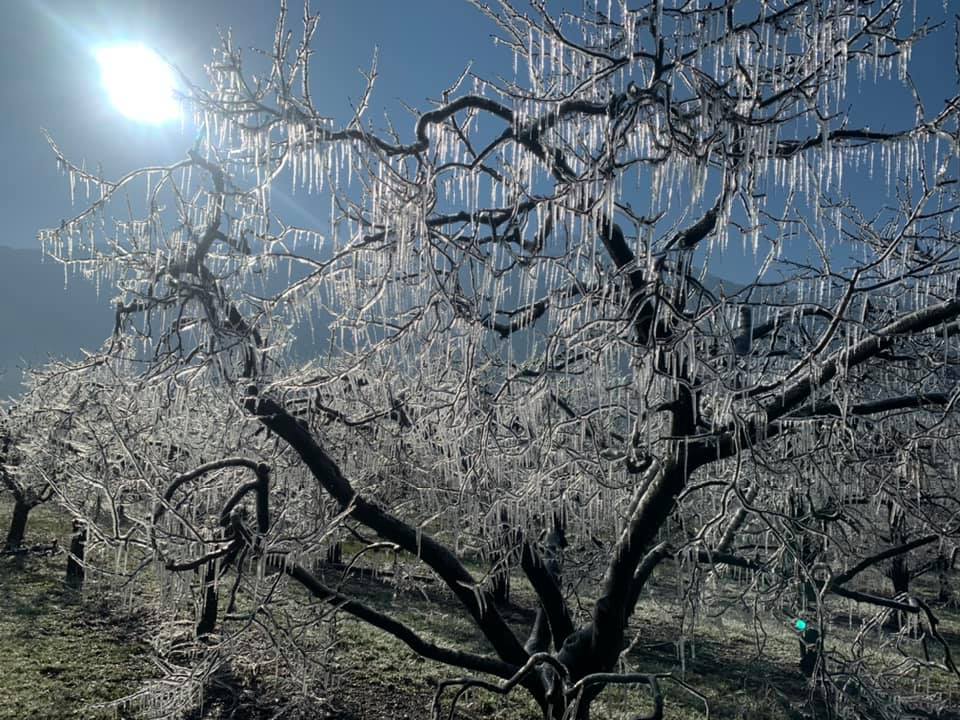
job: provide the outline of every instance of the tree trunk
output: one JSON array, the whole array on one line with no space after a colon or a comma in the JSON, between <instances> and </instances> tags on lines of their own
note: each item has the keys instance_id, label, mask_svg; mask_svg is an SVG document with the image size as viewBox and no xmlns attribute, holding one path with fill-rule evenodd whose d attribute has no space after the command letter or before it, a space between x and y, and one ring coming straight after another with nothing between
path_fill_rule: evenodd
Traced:
<instances>
[{"instance_id":1,"label":"tree trunk","mask_svg":"<svg viewBox=\"0 0 960 720\"><path fill-rule=\"evenodd\" d=\"M27 523L29 513L33 506L18 497L15 503L11 522L5 544L5 550L15 550L22 545Z\"/></svg>"},{"instance_id":2,"label":"tree trunk","mask_svg":"<svg viewBox=\"0 0 960 720\"><path fill-rule=\"evenodd\" d=\"M893 559L887 574L892 583L895 597L909 592L910 575L909 569L904 556L898 556ZM885 622L884 627L890 631L897 632L903 627L903 615L898 611L892 611L889 619Z\"/></svg>"},{"instance_id":3,"label":"tree trunk","mask_svg":"<svg viewBox=\"0 0 960 720\"><path fill-rule=\"evenodd\" d=\"M894 593L898 595L909 591L910 575L906 561L903 556L898 556L892 561L889 576L893 585Z\"/></svg>"},{"instance_id":4,"label":"tree trunk","mask_svg":"<svg viewBox=\"0 0 960 720\"><path fill-rule=\"evenodd\" d=\"M326 556L326 562L332 564L342 564L343 560L343 546L341 541L337 541L327 547Z\"/></svg>"},{"instance_id":5,"label":"tree trunk","mask_svg":"<svg viewBox=\"0 0 960 720\"><path fill-rule=\"evenodd\" d=\"M511 522L509 516L504 508L500 509L500 524L498 530L499 535L494 538L494 546L490 552L492 568L491 579L491 593L495 603L499 606L505 606L509 604L510 598L510 571L512 562L512 553L519 540L518 532Z\"/></svg>"},{"instance_id":6,"label":"tree trunk","mask_svg":"<svg viewBox=\"0 0 960 720\"><path fill-rule=\"evenodd\" d=\"M66 583L68 588L78 591L82 588L85 573L83 564L85 548L87 537L87 527L85 522L74 518L73 525L73 534L70 546L66 571Z\"/></svg>"},{"instance_id":7,"label":"tree trunk","mask_svg":"<svg viewBox=\"0 0 960 720\"><path fill-rule=\"evenodd\" d=\"M218 608L218 594L215 585L216 575L215 562L208 563L204 581L203 590L204 599L201 614L196 631L198 638L210 634L215 630Z\"/></svg>"},{"instance_id":8,"label":"tree trunk","mask_svg":"<svg viewBox=\"0 0 960 720\"><path fill-rule=\"evenodd\" d=\"M802 632L800 639L800 668L802 673L807 677L812 677L816 666L818 655L819 632L814 628L808 628Z\"/></svg>"},{"instance_id":9,"label":"tree trunk","mask_svg":"<svg viewBox=\"0 0 960 720\"><path fill-rule=\"evenodd\" d=\"M945 604L949 602L951 596L948 576L949 566L949 562L944 554L940 554L937 561L938 579L938 601Z\"/></svg>"}]
</instances>

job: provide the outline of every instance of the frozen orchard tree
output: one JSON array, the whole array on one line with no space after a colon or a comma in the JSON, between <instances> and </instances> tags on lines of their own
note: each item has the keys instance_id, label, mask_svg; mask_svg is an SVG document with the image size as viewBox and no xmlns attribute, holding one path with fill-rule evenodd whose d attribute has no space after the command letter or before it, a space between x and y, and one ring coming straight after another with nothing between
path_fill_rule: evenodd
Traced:
<instances>
[{"instance_id":1,"label":"frozen orchard tree","mask_svg":"<svg viewBox=\"0 0 960 720\"><path fill-rule=\"evenodd\" d=\"M17 446L17 473L46 481L48 490L84 531L82 593L121 612L134 612L164 674L113 705L133 706L151 718L181 717L186 710L213 702L220 688L242 677L269 682L289 713L323 693L330 634L289 629L323 625L323 613L305 609L308 619L270 601L278 580L261 550L317 556L338 512L333 502L322 503L297 457L267 436L260 424L250 421L228 385L198 385L183 389L140 375L121 353L107 350L87 361L73 364L52 363L33 372L27 393L19 400L15 415L24 415ZM264 530L268 493L287 509ZM291 507L310 508L310 512L290 513Z\"/></svg>"},{"instance_id":2,"label":"frozen orchard tree","mask_svg":"<svg viewBox=\"0 0 960 720\"><path fill-rule=\"evenodd\" d=\"M556 15L543 4L476 3L516 68L513 78L481 78L467 71L407 128L399 121L384 130L366 118L377 70L351 121L337 126L310 90L310 41L319 19L308 15L298 39L288 31L283 10L267 68L249 68L228 35L209 67L209 83L189 87L199 142L178 164L137 170L115 181L93 176L55 151L72 187L86 185L96 202L40 239L48 255L116 287L117 330L106 355L150 358L139 381L174 396L227 387L247 415L281 441L350 527L390 543L436 575L488 643L485 653L440 646L413 628L326 585L311 570L311 549L271 544L272 523L295 514L255 478L236 479L233 492L258 496L258 516L238 517L231 538L210 539L205 559L257 556L318 597L395 637L425 657L478 676L439 684L436 711L460 699L459 686L528 691L547 718L586 718L604 686L625 680L647 687L659 718L668 675L648 675L625 654L637 601L668 561L677 560L680 575L722 582L731 567L758 610L781 620L803 610L828 625L833 601L900 612L914 617L935 641L927 662L890 660L898 673L957 671L923 599L879 596L855 588L864 574L917 545L843 542L856 528L849 511L879 492L930 534L956 535L956 511L926 512L924 501L897 503L907 484L888 491L893 473L844 477L856 450L883 468L884 456L919 447L931 462L956 457L954 419L958 316L957 99L915 97L913 120L880 132L850 114L861 92L911 95L910 48L946 31L913 2L615 0ZM841 715L904 706L889 675L861 662L861 637L845 652L812 644L802 656L820 696ZM536 594L537 622L528 638L507 623L491 596L489 579L468 572L461 555L486 543L499 547L495 561L525 574ZM272 196L291 192L325 216L307 228L275 212ZM740 257L750 276L721 286L708 271L726 255ZM292 338L320 334L324 347L299 363ZM201 514L237 505L226 488ZM574 568L560 556L587 547L598 548ZM677 643L686 648L697 617L683 619ZM127 214L126 197L143 191L140 217ZM869 198L850 176L871 177ZM693 595L709 602L709 583Z\"/></svg>"}]
</instances>

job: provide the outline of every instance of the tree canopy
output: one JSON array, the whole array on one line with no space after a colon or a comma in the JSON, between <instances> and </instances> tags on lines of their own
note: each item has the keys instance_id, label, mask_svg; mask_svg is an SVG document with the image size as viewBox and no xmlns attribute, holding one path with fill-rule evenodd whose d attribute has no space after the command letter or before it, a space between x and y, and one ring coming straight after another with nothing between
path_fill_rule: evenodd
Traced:
<instances>
[{"instance_id":1,"label":"tree canopy","mask_svg":"<svg viewBox=\"0 0 960 720\"><path fill-rule=\"evenodd\" d=\"M204 570L206 592L192 607L200 636L220 631L230 644L252 625L218 620L217 588L230 576L250 607L265 608L293 586L398 638L423 656L477 675L437 686L437 713L465 687L525 688L549 718L583 718L605 685L628 681L648 686L660 718L664 677L625 664L634 610L653 577L672 566L698 609L720 601L712 585L733 567L758 618L815 618L807 671L819 700L841 717L898 717L908 708L895 679L929 671L959 675L930 603L910 592L882 595L857 585L867 571L918 552L950 555L958 533L956 418L960 257L957 216L958 98L914 98L915 122L886 131L857 123L851 108L864 87L911 89L910 49L945 28L902 1L773 0L718 3L656 0L558 12L543 4L475 3L516 65L514 77L482 78L467 69L408 125L398 118L383 126L366 116L378 71L347 124L331 122L310 83L311 37L320 19L310 14L295 34L282 11L271 50L251 57L224 36L202 85L183 75L198 137L182 161L105 180L53 148L72 188L86 189L92 200L77 216L39 235L46 253L116 291L116 328L102 349L78 367L49 369L47 381L71 387L70 411L85 430L90 465L71 461L54 480L65 498L80 490L127 503L127 522L101 531L107 546L158 560L166 578ZM485 653L439 646L408 625L324 583L311 564L348 531L416 559L444 585L489 644ZM903 631L923 635L925 655L864 660L864 637L847 644L830 634L831 617L852 607L913 618ZM527 637L506 621L491 593L493 578L504 569L522 572L536 595L537 622ZM724 255L741 258L744 276L732 284L710 273ZM273 200L289 194L317 223L286 219ZM36 439L50 453L66 452L47 428ZM467 568L475 555L491 562L484 577ZM262 578L273 568L283 580L267 593ZM695 633L696 608L682 633Z\"/></svg>"}]
</instances>

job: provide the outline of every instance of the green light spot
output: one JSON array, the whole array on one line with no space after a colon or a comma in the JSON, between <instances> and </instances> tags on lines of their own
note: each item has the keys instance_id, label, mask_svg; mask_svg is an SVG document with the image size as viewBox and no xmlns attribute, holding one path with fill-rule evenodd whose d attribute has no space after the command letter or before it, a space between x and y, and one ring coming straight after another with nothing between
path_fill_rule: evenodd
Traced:
<instances>
[{"instance_id":1,"label":"green light spot","mask_svg":"<svg viewBox=\"0 0 960 720\"><path fill-rule=\"evenodd\" d=\"M804 619L797 619L795 622L795 628L799 631L803 631L807 628L808 624Z\"/></svg>"}]
</instances>

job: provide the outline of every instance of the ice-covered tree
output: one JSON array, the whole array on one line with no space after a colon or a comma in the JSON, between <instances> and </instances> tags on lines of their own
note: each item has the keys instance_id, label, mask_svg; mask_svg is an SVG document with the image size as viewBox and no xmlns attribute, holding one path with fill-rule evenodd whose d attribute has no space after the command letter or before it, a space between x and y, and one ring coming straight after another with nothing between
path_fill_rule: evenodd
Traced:
<instances>
[{"instance_id":1,"label":"ice-covered tree","mask_svg":"<svg viewBox=\"0 0 960 720\"><path fill-rule=\"evenodd\" d=\"M26 533L30 512L38 505L50 499L53 491L48 484L42 480L24 473L20 460L20 449L18 445L26 429L16 407L9 409L0 408L0 479L5 491L9 492L14 502L11 514L10 524L3 547L4 551L15 552L20 550Z\"/></svg>"},{"instance_id":2,"label":"ice-covered tree","mask_svg":"<svg viewBox=\"0 0 960 720\"><path fill-rule=\"evenodd\" d=\"M92 192L93 205L40 237L46 251L69 266L117 286L116 331L106 354L146 364L138 386L160 387L173 399L206 388L229 389L248 419L233 414L232 423L258 422L290 451L347 524L392 544L436 574L490 645L487 654L438 646L413 628L323 583L309 568L315 550L281 543L277 523L297 516L256 479L237 479L192 512L222 517L247 493L259 497L256 521L236 515L232 537L203 538L205 560L253 556L340 609L398 638L425 657L494 679L441 682L436 707L460 696L450 687L526 688L549 718L583 718L605 685L626 680L648 685L659 718L662 679L623 665L633 611L648 582L667 558L715 568L724 563L764 577L764 588L793 575L805 589L797 600L771 599L782 613L832 597L909 613L937 638L934 614L923 600L881 597L852 589L865 570L914 549L909 543L847 552L829 539L850 529L830 507L851 507L866 489L839 472L857 447L884 453L878 434L906 449L953 422L959 300L957 206L958 100L912 96L911 47L946 29L922 18L915 3L836 0L651 1L631 4L616 0L573 13L477 2L517 69L511 78L483 78L466 71L407 127L400 120L381 128L366 117L376 72L351 121L337 126L312 91L309 71L316 17L308 16L298 39L280 21L268 62L249 61L227 36L209 68L208 84L189 84L185 100L199 129L197 143L178 164L135 170L116 181L97 177L55 151L72 187ZM496 559L522 569L537 595L537 621L529 637L520 637L492 601L489 581L468 571L461 554L499 533L506 548ZM897 688L872 680L867 664L826 651L821 640L807 669L838 713L855 712L838 677L858 676L857 703L886 710ZM850 108L867 89L913 99L912 121L886 131L861 123ZM593 545L597 583L585 591L562 560L565 547ZM272 197L292 190L313 227L277 213ZM708 274L726 255L751 272L731 285ZM926 532L956 533L955 509L934 521L910 506ZM945 643L910 668L956 670ZM316 332L322 348L298 363L292 339ZM954 457L956 438L946 431L927 448ZM887 498L897 495L892 472L875 476ZM172 509L173 496L160 495L157 522Z\"/></svg>"}]
</instances>

